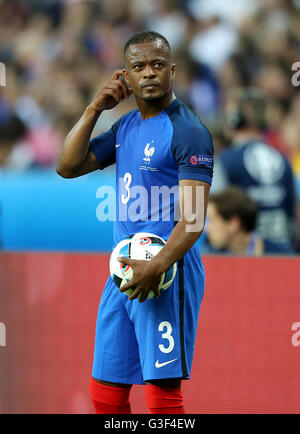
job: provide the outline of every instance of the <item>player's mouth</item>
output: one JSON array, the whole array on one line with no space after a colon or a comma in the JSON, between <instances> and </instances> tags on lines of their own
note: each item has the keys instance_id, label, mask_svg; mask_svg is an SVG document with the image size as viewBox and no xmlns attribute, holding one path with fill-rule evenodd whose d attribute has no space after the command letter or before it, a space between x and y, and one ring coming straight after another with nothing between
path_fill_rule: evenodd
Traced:
<instances>
[{"instance_id":1,"label":"player's mouth","mask_svg":"<svg viewBox=\"0 0 300 434\"><path fill-rule=\"evenodd\" d=\"M146 82L148 83L144 83L142 86L143 89L152 90L160 86L159 85L159 84L155 82Z\"/></svg>"}]
</instances>

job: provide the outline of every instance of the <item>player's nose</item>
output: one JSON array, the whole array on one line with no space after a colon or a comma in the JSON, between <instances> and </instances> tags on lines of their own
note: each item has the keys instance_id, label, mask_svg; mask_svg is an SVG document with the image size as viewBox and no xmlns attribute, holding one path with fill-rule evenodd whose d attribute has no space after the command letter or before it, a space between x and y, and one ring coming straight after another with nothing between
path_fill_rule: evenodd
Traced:
<instances>
[{"instance_id":1,"label":"player's nose","mask_svg":"<svg viewBox=\"0 0 300 434\"><path fill-rule=\"evenodd\" d=\"M151 65L146 65L143 72L144 72L143 76L145 77L143 78L151 78L155 77L156 74Z\"/></svg>"}]
</instances>

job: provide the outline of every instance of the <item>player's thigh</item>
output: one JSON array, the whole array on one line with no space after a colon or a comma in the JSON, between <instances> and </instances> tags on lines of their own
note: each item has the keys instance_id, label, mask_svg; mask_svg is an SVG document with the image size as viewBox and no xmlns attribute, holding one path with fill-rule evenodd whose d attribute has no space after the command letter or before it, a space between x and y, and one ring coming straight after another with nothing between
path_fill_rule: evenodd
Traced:
<instances>
[{"instance_id":1,"label":"player's thigh","mask_svg":"<svg viewBox=\"0 0 300 434\"><path fill-rule=\"evenodd\" d=\"M109 278L102 295L98 311L96 330L92 376L94 379L112 383L127 384L135 383L140 384L142 380L140 365L138 346L133 325L124 306L124 301L128 297L120 292L111 278Z\"/></svg>"},{"instance_id":2,"label":"player's thigh","mask_svg":"<svg viewBox=\"0 0 300 434\"><path fill-rule=\"evenodd\" d=\"M182 366L182 360L183 356L182 349L184 344L182 341L179 311L179 300L174 300L174 298L178 299L178 288L175 281L167 291L162 291L161 295L158 300L154 298L147 300L143 303L136 303L135 322L135 330L139 348L140 358L144 381L173 378L180 378L185 376Z\"/></svg>"},{"instance_id":3,"label":"player's thigh","mask_svg":"<svg viewBox=\"0 0 300 434\"><path fill-rule=\"evenodd\" d=\"M127 303L127 307L135 325L135 331L139 347L140 358L144 381L177 378L189 378L192 363L197 327L199 310L203 294L204 282L203 266L196 252L188 252L184 259L178 263L178 270L173 283L167 291L163 291L158 299L150 299L141 304L137 300Z\"/></svg>"}]
</instances>

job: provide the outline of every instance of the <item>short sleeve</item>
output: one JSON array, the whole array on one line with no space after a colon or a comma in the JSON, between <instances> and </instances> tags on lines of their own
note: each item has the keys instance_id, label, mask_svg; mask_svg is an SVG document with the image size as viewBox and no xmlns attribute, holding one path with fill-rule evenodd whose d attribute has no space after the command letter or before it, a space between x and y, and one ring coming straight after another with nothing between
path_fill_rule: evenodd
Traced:
<instances>
[{"instance_id":1,"label":"short sleeve","mask_svg":"<svg viewBox=\"0 0 300 434\"><path fill-rule=\"evenodd\" d=\"M116 135L121 122L121 118L116 122L115 122L111 128L107 131L97 136L90 141L90 149L95 155L100 164L100 169L103 169L115 163L116 159L116 147L115 149L116 141Z\"/></svg>"},{"instance_id":2,"label":"short sleeve","mask_svg":"<svg viewBox=\"0 0 300 434\"><path fill-rule=\"evenodd\" d=\"M181 126L175 126L172 142L172 152L178 166L178 180L189 179L199 180L210 184L212 183L214 160L213 162L214 149L212 139L210 134L206 127L199 121L196 120Z\"/></svg>"}]
</instances>

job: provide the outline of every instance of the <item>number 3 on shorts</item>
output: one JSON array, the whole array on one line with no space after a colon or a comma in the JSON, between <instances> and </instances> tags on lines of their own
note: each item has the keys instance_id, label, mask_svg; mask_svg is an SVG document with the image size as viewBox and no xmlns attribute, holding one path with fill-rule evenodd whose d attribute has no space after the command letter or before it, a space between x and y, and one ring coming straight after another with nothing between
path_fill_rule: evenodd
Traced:
<instances>
[{"instance_id":1,"label":"number 3 on shorts","mask_svg":"<svg viewBox=\"0 0 300 434\"><path fill-rule=\"evenodd\" d=\"M168 321L164 321L160 323L158 327L159 332L162 332L166 329L167 330L163 333L162 334L162 338L167 340L168 342L168 346L163 346L165 345L161 344L159 346L160 351L164 353L169 353L173 350L174 346L174 339L172 335L171 336L172 331L172 327L170 323Z\"/></svg>"}]
</instances>

